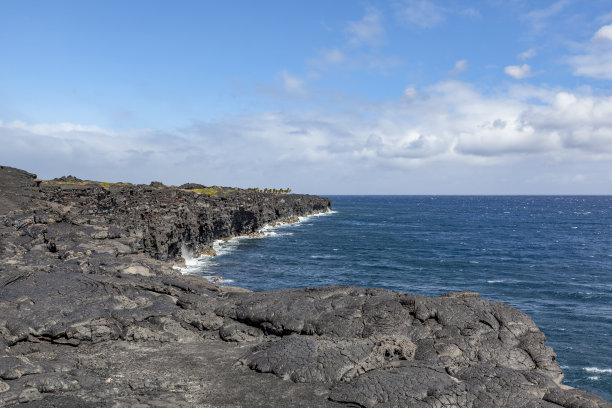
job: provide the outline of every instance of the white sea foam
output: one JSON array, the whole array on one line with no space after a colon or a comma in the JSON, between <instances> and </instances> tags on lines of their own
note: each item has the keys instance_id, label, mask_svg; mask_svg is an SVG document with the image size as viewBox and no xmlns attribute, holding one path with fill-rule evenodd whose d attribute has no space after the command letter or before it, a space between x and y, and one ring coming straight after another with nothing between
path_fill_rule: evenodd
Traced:
<instances>
[{"instance_id":1,"label":"white sea foam","mask_svg":"<svg viewBox=\"0 0 612 408\"><path fill-rule=\"evenodd\" d=\"M210 262L210 256L206 256L194 257L193 251L189 249L186 245L182 245L181 252L185 261L185 266L181 267L176 265L173 266L173 268L180 271L184 274L187 274L196 272Z\"/></svg>"},{"instance_id":2,"label":"white sea foam","mask_svg":"<svg viewBox=\"0 0 612 408\"><path fill-rule=\"evenodd\" d=\"M498 283L502 283L506 281L503 280L487 280L487 283L491 284Z\"/></svg>"},{"instance_id":3,"label":"white sea foam","mask_svg":"<svg viewBox=\"0 0 612 408\"><path fill-rule=\"evenodd\" d=\"M601 378L598 376L591 376L587 377L590 380L597 381Z\"/></svg>"},{"instance_id":4,"label":"white sea foam","mask_svg":"<svg viewBox=\"0 0 612 408\"><path fill-rule=\"evenodd\" d=\"M324 212L315 213L310 215L304 216L299 216L298 218L300 222L306 221L314 217L327 216L325 215L337 214L337 211L333 210L328 210Z\"/></svg>"},{"instance_id":5,"label":"white sea foam","mask_svg":"<svg viewBox=\"0 0 612 408\"><path fill-rule=\"evenodd\" d=\"M599 373L612 374L612 369L610 368L606 368L602 369L597 367L586 367L582 369L584 370L584 371L592 373Z\"/></svg>"},{"instance_id":6,"label":"white sea foam","mask_svg":"<svg viewBox=\"0 0 612 408\"><path fill-rule=\"evenodd\" d=\"M287 231L279 231L288 226L303 222L314 217L338 213L336 211L328 210L329 211L298 217L298 221L282 221L271 224L266 224L254 234L234 237L227 239L221 239L214 241L212 247L214 251L215 255L204 254L195 258L193 252L185 245L182 246L182 254L185 261L185 267L175 265L173 268L180 271L184 274L199 273L209 270L212 266L216 265L215 258L221 256L228 254L237 248L243 240L256 239L264 237L289 236L293 235L293 232ZM206 278L212 281L216 278L221 278L213 275L202 275ZM234 281L222 279L222 283Z\"/></svg>"},{"instance_id":7,"label":"white sea foam","mask_svg":"<svg viewBox=\"0 0 612 408\"><path fill-rule=\"evenodd\" d=\"M319 254L315 255L310 255L311 260L312 259L316 259L320 260L325 259L337 259L341 258L341 257L337 255L325 254Z\"/></svg>"}]
</instances>

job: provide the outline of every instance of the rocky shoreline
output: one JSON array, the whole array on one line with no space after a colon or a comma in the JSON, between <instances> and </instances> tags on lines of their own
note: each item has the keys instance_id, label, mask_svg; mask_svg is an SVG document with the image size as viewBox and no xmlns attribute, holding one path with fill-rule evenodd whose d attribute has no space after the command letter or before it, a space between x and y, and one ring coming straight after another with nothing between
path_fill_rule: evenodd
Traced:
<instances>
[{"instance_id":1,"label":"rocky shoreline","mask_svg":"<svg viewBox=\"0 0 612 408\"><path fill-rule=\"evenodd\" d=\"M612 407L596 395L561 385L563 374L541 332L527 315L502 303L485 300L470 292L450 293L435 299L374 288L324 287L255 293L216 285L199 276L183 275L171 267L187 250L197 254L208 251L216 239L257 232L263 225L329 209L331 201L321 197L188 185L169 187L156 182L148 186L91 182L69 177L46 182L23 170L0 166L0 406L49 407L301 407L326 406L381 407Z\"/></svg>"}]
</instances>

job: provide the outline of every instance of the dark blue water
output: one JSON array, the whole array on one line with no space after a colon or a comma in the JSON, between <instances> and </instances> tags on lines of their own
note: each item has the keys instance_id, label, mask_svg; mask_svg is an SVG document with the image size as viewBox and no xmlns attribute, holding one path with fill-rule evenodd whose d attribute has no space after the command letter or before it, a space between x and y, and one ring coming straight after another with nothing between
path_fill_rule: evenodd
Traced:
<instances>
[{"instance_id":1,"label":"dark blue water","mask_svg":"<svg viewBox=\"0 0 612 408\"><path fill-rule=\"evenodd\" d=\"M232 285L245 287L256 291L333 284L373 286L436 297L447 291L471 290L479 292L481 297L505 302L529 314L547 337L548 344L554 348L566 377L565 383L597 393L608 400L612 400L612 197L372 196L332 196L335 213L306 219L303 223L277 228L272 235L261 239L243 239L226 244L218 256L200 265L200 273L208 276L217 275L232 281Z\"/></svg>"}]
</instances>

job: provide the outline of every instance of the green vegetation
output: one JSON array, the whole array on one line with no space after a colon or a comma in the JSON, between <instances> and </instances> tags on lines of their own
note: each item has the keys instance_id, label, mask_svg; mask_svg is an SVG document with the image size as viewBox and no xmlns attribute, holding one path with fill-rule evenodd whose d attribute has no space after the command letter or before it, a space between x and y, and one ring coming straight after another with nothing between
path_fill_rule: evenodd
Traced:
<instances>
[{"instance_id":1,"label":"green vegetation","mask_svg":"<svg viewBox=\"0 0 612 408\"><path fill-rule=\"evenodd\" d=\"M134 184L127 182L118 182L114 183L110 182L102 182L86 180L72 181L48 180L42 180L42 182L46 184L57 185L77 185L84 186L93 184L101 186L103 188L108 189L112 186L131 186Z\"/></svg>"},{"instance_id":2,"label":"green vegetation","mask_svg":"<svg viewBox=\"0 0 612 408\"><path fill-rule=\"evenodd\" d=\"M214 188L204 188L202 189L196 189L190 190L188 191L192 191L198 194L214 195L218 194L216 193L219 191Z\"/></svg>"},{"instance_id":3,"label":"green vegetation","mask_svg":"<svg viewBox=\"0 0 612 408\"><path fill-rule=\"evenodd\" d=\"M119 182L115 183L107 182L93 182L97 184L98 184L103 187L103 188L108 189L112 186L130 186L133 184L126 182Z\"/></svg>"}]
</instances>

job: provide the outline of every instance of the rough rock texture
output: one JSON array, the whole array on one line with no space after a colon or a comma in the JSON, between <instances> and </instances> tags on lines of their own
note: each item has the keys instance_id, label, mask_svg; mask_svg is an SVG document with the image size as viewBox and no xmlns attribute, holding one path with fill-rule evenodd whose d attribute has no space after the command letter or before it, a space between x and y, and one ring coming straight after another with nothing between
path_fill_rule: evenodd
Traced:
<instances>
[{"instance_id":1,"label":"rough rock texture","mask_svg":"<svg viewBox=\"0 0 612 408\"><path fill-rule=\"evenodd\" d=\"M83 222L96 225L88 234L95 239L119 238L123 236L131 238L129 243L132 249L160 260L176 259L181 256L184 247L197 254L210 247L215 239L255 233L266 224L278 221L291 221L302 215L329 210L331 200L313 196L266 194L251 190L203 188L200 184L187 183L178 188L169 188L158 182L148 186L122 183L104 183L86 182L73 177L64 177L50 182L40 182L39 186L43 199L60 204ZM53 246L54 240L50 239L49 244Z\"/></svg>"},{"instance_id":2,"label":"rough rock texture","mask_svg":"<svg viewBox=\"0 0 612 408\"><path fill-rule=\"evenodd\" d=\"M31 173L0 166L0 406L49 407L305 407L318 406L407 407L612 407L596 395L559 385L563 375L543 335L528 316L504 304L480 299L476 293L462 292L431 298L377 289L330 287L257 293L215 285L198 276L179 274L166 260L179 258L183 244L195 252L206 249L215 238L253 232L265 223L327 209L330 201L314 197L225 190L211 195L162 186L105 185L68 178L51 183L39 182Z\"/></svg>"}]
</instances>

